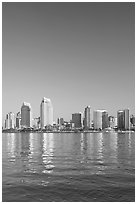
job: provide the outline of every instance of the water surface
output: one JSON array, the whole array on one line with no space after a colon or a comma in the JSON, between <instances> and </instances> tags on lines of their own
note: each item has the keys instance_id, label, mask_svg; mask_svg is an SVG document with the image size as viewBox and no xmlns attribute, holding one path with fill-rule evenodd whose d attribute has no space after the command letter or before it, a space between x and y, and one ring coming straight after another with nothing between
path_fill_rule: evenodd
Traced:
<instances>
[{"instance_id":1,"label":"water surface","mask_svg":"<svg viewBox=\"0 0 137 204\"><path fill-rule=\"evenodd\" d=\"M135 201L135 133L119 133L111 132L109 133L3 133L3 154L2 175L3 173L2 182L3 182L2 187L3 201L12 202L22 202L20 201L29 202L46 202L51 201L62 202L97 202L128 202Z\"/></svg>"}]
</instances>

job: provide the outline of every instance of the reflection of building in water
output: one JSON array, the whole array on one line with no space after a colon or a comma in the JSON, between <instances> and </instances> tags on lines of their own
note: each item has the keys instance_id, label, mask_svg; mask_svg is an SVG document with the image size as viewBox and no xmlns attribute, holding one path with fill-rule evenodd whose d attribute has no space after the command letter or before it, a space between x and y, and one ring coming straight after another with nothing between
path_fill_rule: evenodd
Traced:
<instances>
[{"instance_id":1,"label":"reflection of building in water","mask_svg":"<svg viewBox=\"0 0 137 204\"><path fill-rule=\"evenodd\" d=\"M102 160L103 156L103 134L102 133L98 133L97 136L97 141L98 141L97 145L98 159Z\"/></svg>"},{"instance_id":2,"label":"reflection of building in water","mask_svg":"<svg viewBox=\"0 0 137 204\"><path fill-rule=\"evenodd\" d=\"M16 134L14 133L9 133L11 134L7 137L8 139L8 151L9 157L13 157L11 158L15 157L16 151Z\"/></svg>"},{"instance_id":3,"label":"reflection of building in water","mask_svg":"<svg viewBox=\"0 0 137 204\"><path fill-rule=\"evenodd\" d=\"M32 158L33 153L34 154L37 143L38 145L37 140L35 143L35 137L33 133L30 133L29 137L29 141L30 153L29 157Z\"/></svg>"},{"instance_id":4,"label":"reflection of building in water","mask_svg":"<svg viewBox=\"0 0 137 204\"><path fill-rule=\"evenodd\" d=\"M33 157L38 156L42 157L40 156L42 155L40 155L42 151L42 145L43 147L42 143L41 139L42 141L42 134L37 133L33 134L35 133L29 133L29 141L30 155L31 157L33 154Z\"/></svg>"},{"instance_id":5,"label":"reflection of building in water","mask_svg":"<svg viewBox=\"0 0 137 204\"><path fill-rule=\"evenodd\" d=\"M36 173L37 171L37 173L42 171L42 164L41 166L42 162L42 134L38 133L29 133L28 138L29 138L28 142L26 139L26 143L27 141L29 145L30 146L26 145L26 148L30 148L28 150L28 155L26 150L26 156L28 160L27 168L29 172Z\"/></svg>"},{"instance_id":6,"label":"reflection of building in water","mask_svg":"<svg viewBox=\"0 0 137 204\"><path fill-rule=\"evenodd\" d=\"M50 171L52 171L54 167L53 162L53 156L54 142L54 138L53 133L43 133L43 152L42 157L45 168L43 171L43 173L50 173Z\"/></svg>"},{"instance_id":7,"label":"reflection of building in water","mask_svg":"<svg viewBox=\"0 0 137 204\"><path fill-rule=\"evenodd\" d=\"M29 141L29 137L30 133L21 133L21 152L22 156L27 156L29 153L30 144Z\"/></svg>"},{"instance_id":8,"label":"reflection of building in water","mask_svg":"<svg viewBox=\"0 0 137 204\"><path fill-rule=\"evenodd\" d=\"M93 156L94 148L94 133L89 133L87 139L88 148L87 152L88 150L88 156L89 154L91 158Z\"/></svg>"},{"instance_id":9,"label":"reflection of building in water","mask_svg":"<svg viewBox=\"0 0 137 204\"><path fill-rule=\"evenodd\" d=\"M81 154L82 154L86 155L87 153L86 154L87 150L87 147L88 149L87 144L87 135L82 133L81 134L81 141L80 139L81 145Z\"/></svg>"},{"instance_id":10,"label":"reflection of building in water","mask_svg":"<svg viewBox=\"0 0 137 204\"><path fill-rule=\"evenodd\" d=\"M117 162L117 133L115 132L110 133L112 132L110 132L108 136L109 137L110 147L111 160L113 160L110 162Z\"/></svg>"}]
</instances>

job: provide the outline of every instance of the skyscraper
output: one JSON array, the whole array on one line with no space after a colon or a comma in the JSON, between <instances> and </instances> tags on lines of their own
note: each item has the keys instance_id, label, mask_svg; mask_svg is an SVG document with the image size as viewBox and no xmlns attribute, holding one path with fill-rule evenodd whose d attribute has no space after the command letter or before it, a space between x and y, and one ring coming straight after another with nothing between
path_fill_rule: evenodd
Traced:
<instances>
[{"instance_id":1,"label":"skyscraper","mask_svg":"<svg viewBox=\"0 0 137 204\"><path fill-rule=\"evenodd\" d=\"M93 113L93 117L94 129L102 129L100 130L107 128L109 124L108 118L108 114L106 110L95 110Z\"/></svg>"},{"instance_id":2,"label":"skyscraper","mask_svg":"<svg viewBox=\"0 0 137 204\"><path fill-rule=\"evenodd\" d=\"M81 121L82 123L81 119L82 115L81 113L75 113L73 114L72 115L72 121L70 122L74 123L74 127L77 128L81 128L82 126L82 125Z\"/></svg>"},{"instance_id":3,"label":"skyscraper","mask_svg":"<svg viewBox=\"0 0 137 204\"><path fill-rule=\"evenodd\" d=\"M50 99L44 97L42 100L41 104L40 105L40 121L41 127L42 129L46 127L44 126L53 125L53 107Z\"/></svg>"},{"instance_id":4,"label":"skyscraper","mask_svg":"<svg viewBox=\"0 0 137 204\"><path fill-rule=\"evenodd\" d=\"M9 114L10 113L6 114L5 127L6 129L10 129L10 121Z\"/></svg>"},{"instance_id":5,"label":"skyscraper","mask_svg":"<svg viewBox=\"0 0 137 204\"><path fill-rule=\"evenodd\" d=\"M20 129L21 127L21 113L19 111L16 116L16 128Z\"/></svg>"},{"instance_id":6,"label":"skyscraper","mask_svg":"<svg viewBox=\"0 0 137 204\"><path fill-rule=\"evenodd\" d=\"M29 103L23 102L23 104L21 108L21 124L22 128L27 128L32 127L32 114L31 105Z\"/></svg>"},{"instance_id":7,"label":"skyscraper","mask_svg":"<svg viewBox=\"0 0 137 204\"><path fill-rule=\"evenodd\" d=\"M126 109L124 110L125 114L125 130L129 130L130 128L130 120L129 109Z\"/></svg>"},{"instance_id":8,"label":"skyscraper","mask_svg":"<svg viewBox=\"0 0 137 204\"><path fill-rule=\"evenodd\" d=\"M57 120L57 124L61 126L62 125L64 124L64 119L62 118L58 118Z\"/></svg>"},{"instance_id":9,"label":"skyscraper","mask_svg":"<svg viewBox=\"0 0 137 204\"><path fill-rule=\"evenodd\" d=\"M7 129L12 129L10 128L14 129L15 127L15 118L14 113L10 112L11 113L6 114L5 127Z\"/></svg>"},{"instance_id":10,"label":"skyscraper","mask_svg":"<svg viewBox=\"0 0 137 204\"><path fill-rule=\"evenodd\" d=\"M90 106L88 106L85 108L84 115L84 127L85 129L89 129L90 127Z\"/></svg>"},{"instance_id":11,"label":"skyscraper","mask_svg":"<svg viewBox=\"0 0 137 204\"><path fill-rule=\"evenodd\" d=\"M129 117L129 109L125 109L123 110L119 110L117 113L117 125L118 129L123 130L129 130L129 124L130 126L129 122L130 124Z\"/></svg>"}]
</instances>

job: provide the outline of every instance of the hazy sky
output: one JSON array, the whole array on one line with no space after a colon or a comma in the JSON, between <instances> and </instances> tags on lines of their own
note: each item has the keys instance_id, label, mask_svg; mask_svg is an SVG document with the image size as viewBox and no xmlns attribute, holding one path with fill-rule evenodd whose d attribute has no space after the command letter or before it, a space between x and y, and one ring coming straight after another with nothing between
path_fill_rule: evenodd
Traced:
<instances>
[{"instance_id":1,"label":"hazy sky","mask_svg":"<svg viewBox=\"0 0 137 204\"><path fill-rule=\"evenodd\" d=\"M30 103L32 107L34 117L40 116L40 103L43 96L51 99L54 110L54 121L58 117L63 117L67 120L71 119L71 114L77 112L82 112L87 105L91 105L91 113L95 109L106 109L111 114L116 115L117 109L129 108L132 114L135 110L135 19L134 3L102 3L96 2L82 3L63 2L59 3L33 3L18 3L2 3L2 65L2 101L3 119L5 118L5 114L11 111L17 113L20 109L23 102L25 101Z\"/></svg>"}]
</instances>

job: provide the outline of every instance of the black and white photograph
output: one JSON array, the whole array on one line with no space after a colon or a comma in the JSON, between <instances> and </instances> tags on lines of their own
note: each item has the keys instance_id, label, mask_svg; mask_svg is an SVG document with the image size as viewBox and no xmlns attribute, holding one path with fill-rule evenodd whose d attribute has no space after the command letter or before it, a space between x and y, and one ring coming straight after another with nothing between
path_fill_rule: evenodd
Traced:
<instances>
[{"instance_id":1,"label":"black and white photograph","mask_svg":"<svg viewBox=\"0 0 137 204\"><path fill-rule=\"evenodd\" d=\"M1 2L2 8L2 129L2 202L135 202L135 2L58 2L8 2Z\"/></svg>"}]
</instances>

